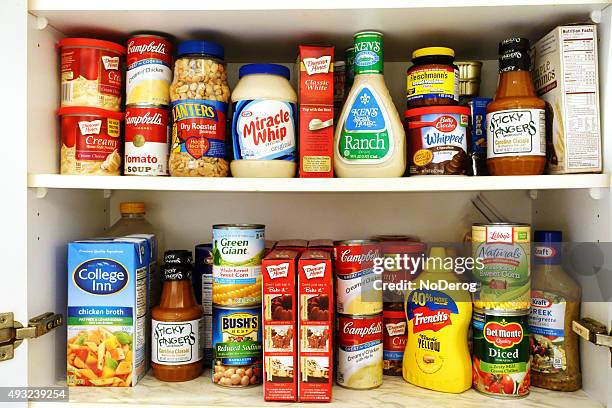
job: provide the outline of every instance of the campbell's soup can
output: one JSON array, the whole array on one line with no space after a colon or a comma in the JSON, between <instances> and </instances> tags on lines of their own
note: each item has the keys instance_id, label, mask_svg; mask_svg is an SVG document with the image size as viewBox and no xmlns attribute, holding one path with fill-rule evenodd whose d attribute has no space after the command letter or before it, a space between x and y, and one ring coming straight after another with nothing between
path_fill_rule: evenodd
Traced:
<instances>
[{"instance_id":1,"label":"campbell's soup can","mask_svg":"<svg viewBox=\"0 0 612 408\"><path fill-rule=\"evenodd\" d=\"M383 312L383 374L393 376L402 376L402 364L404 352L407 342L407 324L406 315L403 310L389 310Z\"/></svg>"},{"instance_id":2,"label":"campbell's soup can","mask_svg":"<svg viewBox=\"0 0 612 408\"><path fill-rule=\"evenodd\" d=\"M493 397L506 398L518 398L527 396L530 391L530 366L531 362L530 349L530 339L528 328L529 309L519 310L495 311L474 308L472 324L473 332L473 387L478 391Z\"/></svg>"},{"instance_id":3,"label":"campbell's soup can","mask_svg":"<svg viewBox=\"0 0 612 408\"><path fill-rule=\"evenodd\" d=\"M173 47L169 39L161 36L149 34L141 34L128 38L127 44L126 100L128 104L170 105L169 88L172 81L172 61Z\"/></svg>"},{"instance_id":4,"label":"campbell's soup can","mask_svg":"<svg viewBox=\"0 0 612 408\"><path fill-rule=\"evenodd\" d=\"M426 245L420 242L407 241L387 240L380 244L383 260L383 270L382 274L383 286L383 310L404 310L404 298L409 288L410 282L416 278L421 272L423 268Z\"/></svg>"},{"instance_id":5,"label":"campbell's soup can","mask_svg":"<svg viewBox=\"0 0 612 408\"><path fill-rule=\"evenodd\" d=\"M240 306L261 304L262 298L262 274L261 265L265 250L265 226L258 224L219 224L213 226L213 246L212 250L213 260L213 279L212 288L213 304L229 306Z\"/></svg>"},{"instance_id":6,"label":"campbell's soup can","mask_svg":"<svg viewBox=\"0 0 612 408\"><path fill-rule=\"evenodd\" d=\"M380 242L375 240L347 240L334 242L334 261L336 280L336 309L338 313L349 315L372 315L382 312L383 308L382 273L382 269L377 274L374 269L376 260L381 258Z\"/></svg>"},{"instance_id":7,"label":"campbell's soup can","mask_svg":"<svg viewBox=\"0 0 612 408\"><path fill-rule=\"evenodd\" d=\"M383 314L379 314L371 316L353 316L339 315L337 319L337 362L336 381L338 385L353 389L372 389L381 385L383 378Z\"/></svg>"},{"instance_id":8,"label":"campbell's soup can","mask_svg":"<svg viewBox=\"0 0 612 408\"><path fill-rule=\"evenodd\" d=\"M167 107L142 105L127 105L125 113L125 138L124 161L124 175L164 176L168 175L169 139L170 132L169 111Z\"/></svg>"},{"instance_id":9,"label":"campbell's soup can","mask_svg":"<svg viewBox=\"0 0 612 408\"><path fill-rule=\"evenodd\" d=\"M474 307L492 310L520 310L527 309L531 306L530 277L530 241L531 233L529 224L507 223L490 223L486 224L474 224L472 228L472 255L474 259L473 278L478 285L478 290L473 296Z\"/></svg>"}]
</instances>

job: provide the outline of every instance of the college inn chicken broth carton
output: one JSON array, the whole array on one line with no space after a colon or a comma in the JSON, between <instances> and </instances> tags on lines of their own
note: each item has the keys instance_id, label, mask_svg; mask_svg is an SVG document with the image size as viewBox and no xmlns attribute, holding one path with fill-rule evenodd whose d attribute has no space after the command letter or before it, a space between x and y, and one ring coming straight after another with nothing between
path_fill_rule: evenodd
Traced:
<instances>
[{"instance_id":1,"label":"college inn chicken broth carton","mask_svg":"<svg viewBox=\"0 0 612 408\"><path fill-rule=\"evenodd\" d=\"M148 305L149 243L145 238L97 239L71 242L68 246L67 371L67 384L71 386L110 386L125 387L134 386L145 373L147 360L146 327Z\"/></svg>"}]
</instances>

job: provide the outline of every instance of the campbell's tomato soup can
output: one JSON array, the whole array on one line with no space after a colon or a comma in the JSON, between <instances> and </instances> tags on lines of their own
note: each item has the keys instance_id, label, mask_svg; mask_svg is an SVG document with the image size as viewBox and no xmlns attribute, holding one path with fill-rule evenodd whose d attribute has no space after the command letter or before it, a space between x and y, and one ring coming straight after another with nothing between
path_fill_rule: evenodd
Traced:
<instances>
[{"instance_id":1,"label":"campbell's tomato soup can","mask_svg":"<svg viewBox=\"0 0 612 408\"><path fill-rule=\"evenodd\" d=\"M172 63L173 47L170 40L162 36L147 34L140 34L129 38L127 42L127 58L126 91L127 104L170 105L169 88L172 81Z\"/></svg>"},{"instance_id":2,"label":"campbell's tomato soup can","mask_svg":"<svg viewBox=\"0 0 612 408\"><path fill-rule=\"evenodd\" d=\"M125 118L123 113L110 111L98 108L84 107L62 107L58 113L61 118L61 135L62 143L60 153L60 173L72 175L121 175L121 149L123 142L121 131L121 122Z\"/></svg>"},{"instance_id":3,"label":"campbell's tomato soup can","mask_svg":"<svg viewBox=\"0 0 612 408\"><path fill-rule=\"evenodd\" d=\"M407 342L407 322L404 310L383 311L383 374L393 376L402 376L402 364L404 352Z\"/></svg>"},{"instance_id":4,"label":"campbell's tomato soup can","mask_svg":"<svg viewBox=\"0 0 612 408\"><path fill-rule=\"evenodd\" d=\"M382 271L376 274L374 267L375 260L381 258L380 242L375 240L347 240L334 242L336 285L336 309L338 313L349 315L373 315L383 311Z\"/></svg>"},{"instance_id":5,"label":"campbell's tomato soup can","mask_svg":"<svg viewBox=\"0 0 612 408\"><path fill-rule=\"evenodd\" d=\"M95 39L77 38L65 38L58 43L61 50L60 65L61 107L77 106L82 107L96 107L118 112L121 107L122 79L123 59L125 55L125 47L112 42Z\"/></svg>"},{"instance_id":6,"label":"campbell's tomato soup can","mask_svg":"<svg viewBox=\"0 0 612 408\"><path fill-rule=\"evenodd\" d=\"M336 383L344 387L355 389L372 389L381 385L383 378L383 314L379 314L372 316L351 316L339 315L337 319L337 362Z\"/></svg>"},{"instance_id":7,"label":"campbell's tomato soup can","mask_svg":"<svg viewBox=\"0 0 612 408\"><path fill-rule=\"evenodd\" d=\"M168 174L169 141L170 131L169 111L167 107L127 105L125 115L125 132L124 175L164 176Z\"/></svg>"},{"instance_id":8,"label":"campbell's tomato soup can","mask_svg":"<svg viewBox=\"0 0 612 408\"><path fill-rule=\"evenodd\" d=\"M506 398L518 398L527 396L530 391L530 367L531 363L530 348L530 339L528 328L529 309L515 310L494 311L474 308L472 324L473 332L473 387L478 391L493 397Z\"/></svg>"}]
</instances>

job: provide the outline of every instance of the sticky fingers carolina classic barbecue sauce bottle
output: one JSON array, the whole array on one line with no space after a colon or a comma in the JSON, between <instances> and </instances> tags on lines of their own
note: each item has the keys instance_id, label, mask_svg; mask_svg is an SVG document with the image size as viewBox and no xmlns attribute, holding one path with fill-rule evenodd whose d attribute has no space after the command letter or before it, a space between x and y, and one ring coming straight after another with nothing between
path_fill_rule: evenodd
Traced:
<instances>
[{"instance_id":1,"label":"sticky fingers carolina classic barbecue sauce bottle","mask_svg":"<svg viewBox=\"0 0 612 408\"><path fill-rule=\"evenodd\" d=\"M162 269L163 285L160 303L152 309L152 366L154 376L161 381L176 382L186 381L196 378L201 374L203 365L202 352L200 341L201 320L203 312L201 307L196 301L191 281L192 265L192 256L190 251L182 250L166 251L164 258L164 265Z\"/></svg>"}]
</instances>

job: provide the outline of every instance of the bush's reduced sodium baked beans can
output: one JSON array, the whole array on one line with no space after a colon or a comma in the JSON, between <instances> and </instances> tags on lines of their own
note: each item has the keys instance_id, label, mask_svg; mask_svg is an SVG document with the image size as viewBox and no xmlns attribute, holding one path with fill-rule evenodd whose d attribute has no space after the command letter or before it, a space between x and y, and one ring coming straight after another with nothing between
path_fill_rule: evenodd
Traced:
<instances>
[{"instance_id":1,"label":"bush's reduced sodium baked beans can","mask_svg":"<svg viewBox=\"0 0 612 408\"><path fill-rule=\"evenodd\" d=\"M336 280L336 309L338 313L349 315L372 315L383 311L382 291L378 285L382 282L382 273L374 273L374 260L381 257L380 242L375 240L347 240L334 242L334 261Z\"/></svg>"},{"instance_id":2,"label":"bush's reduced sodium baked beans can","mask_svg":"<svg viewBox=\"0 0 612 408\"><path fill-rule=\"evenodd\" d=\"M161 36L149 34L139 34L128 39L127 44L126 103L131 104L169 105L169 87L172 80L172 63L173 47L169 39Z\"/></svg>"},{"instance_id":3,"label":"bush's reduced sodium baked beans can","mask_svg":"<svg viewBox=\"0 0 612 408\"><path fill-rule=\"evenodd\" d=\"M258 224L221 224L213 226L213 282L212 287L213 303L218 305L239 306L261 304L262 279L261 266L265 250L265 226Z\"/></svg>"},{"instance_id":4,"label":"bush's reduced sodium baked beans can","mask_svg":"<svg viewBox=\"0 0 612 408\"><path fill-rule=\"evenodd\" d=\"M520 310L492 311L475 308L473 314L473 387L478 391L493 397L508 398L516 398L528 396L530 389L530 341L528 331L528 325L529 309Z\"/></svg>"},{"instance_id":5,"label":"bush's reduced sodium baked beans can","mask_svg":"<svg viewBox=\"0 0 612 408\"><path fill-rule=\"evenodd\" d=\"M472 252L475 263L473 270L473 278L479 285L479 290L474 295L474 307L492 310L517 310L528 309L531 303L530 290L530 226L526 224L504 223L491 223L489 224L474 224L472 228Z\"/></svg>"},{"instance_id":6,"label":"bush's reduced sodium baked beans can","mask_svg":"<svg viewBox=\"0 0 612 408\"><path fill-rule=\"evenodd\" d=\"M337 384L347 388L356 389L371 389L380 386L383 380L383 314L378 314L371 316L353 316L339 315L337 319L337 365L336 380Z\"/></svg>"},{"instance_id":7,"label":"bush's reduced sodium baked beans can","mask_svg":"<svg viewBox=\"0 0 612 408\"><path fill-rule=\"evenodd\" d=\"M261 384L262 378L262 312L261 305L247 307L229 307L213 306L213 327L212 332L213 364L212 379L215 384L230 387L244 387Z\"/></svg>"},{"instance_id":8,"label":"bush's reduced sodium baked beans can","mask_svg":"<svg viewBox=\"0 0 612 408\"><path fill-rule=\"evenodd\" d=\"M170 128L168 108L163 106L139 105L127 105L125 113L125 139L124 162L124 175L164 176L168 174L169 142Z\"/></svg>"}]
</instances>

